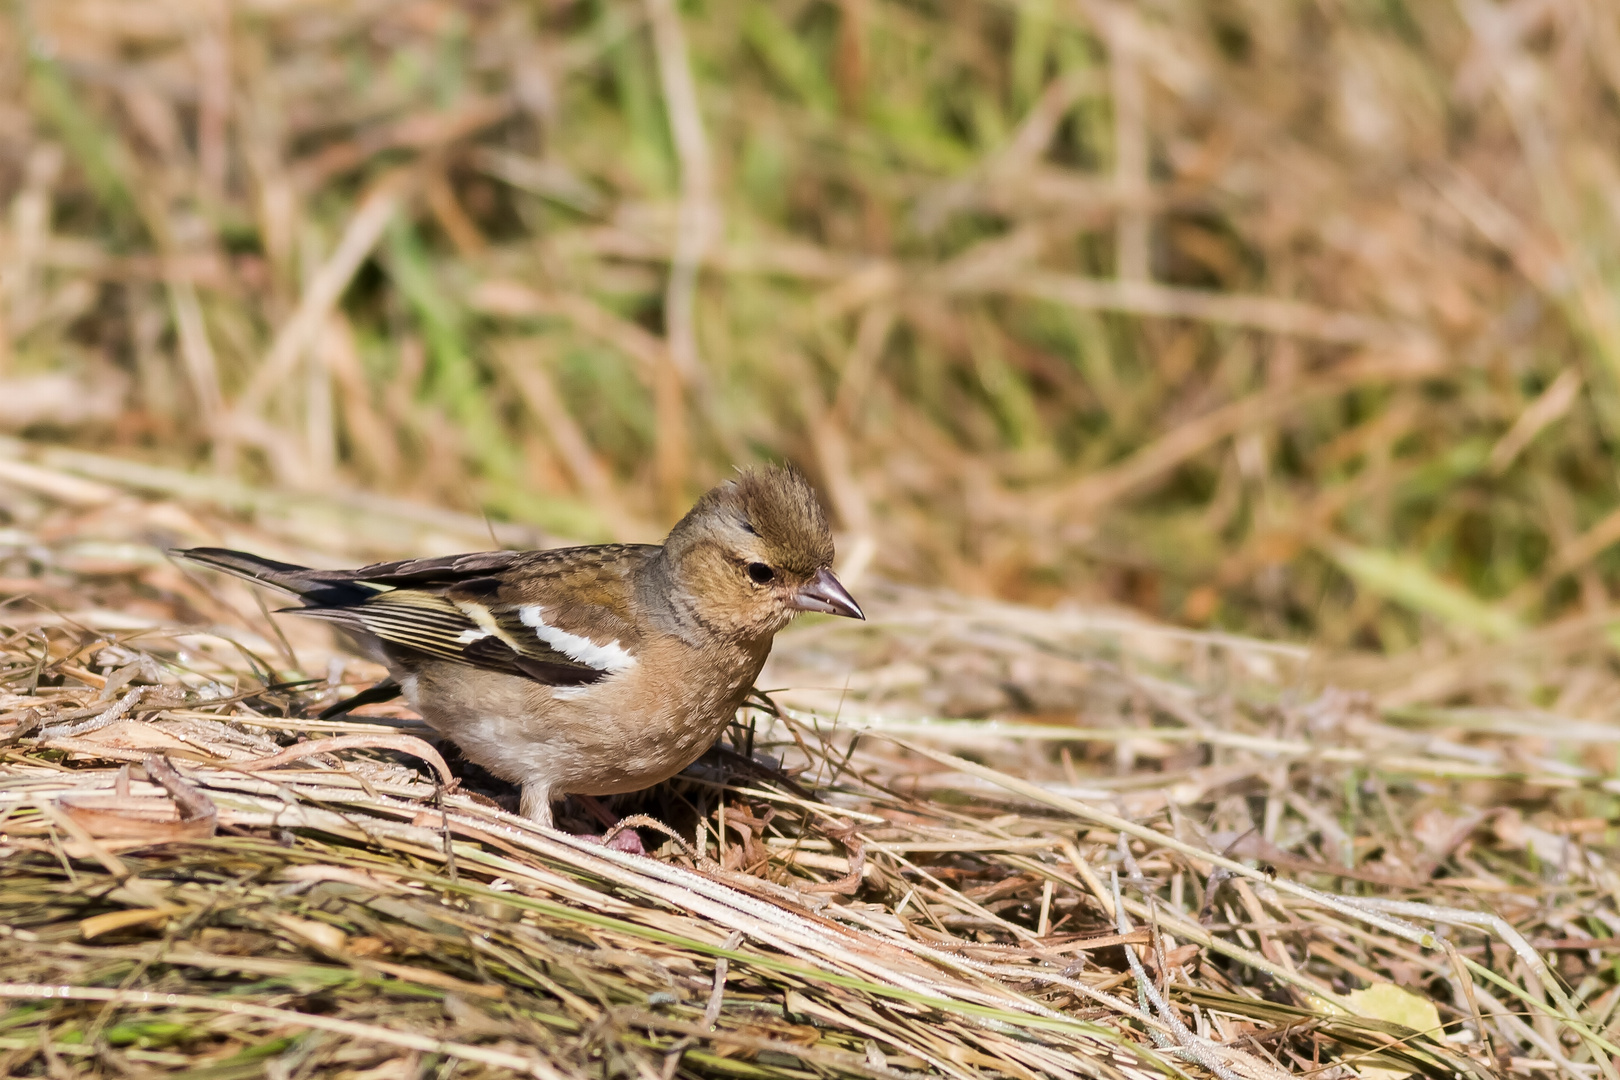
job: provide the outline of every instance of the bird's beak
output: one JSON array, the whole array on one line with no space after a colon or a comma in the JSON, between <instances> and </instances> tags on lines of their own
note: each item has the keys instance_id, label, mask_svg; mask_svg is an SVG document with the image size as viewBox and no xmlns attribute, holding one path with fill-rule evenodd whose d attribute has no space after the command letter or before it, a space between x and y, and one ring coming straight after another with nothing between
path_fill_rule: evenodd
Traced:
<instances>
[{"instance_id":1,"label":"bird's beak","mask_svg":"<svg viewBox=\"0 0 1620 1080\"><path fill-rule=\"evenodd\" d=\"M820 569L812 580L800 589L791 599L790 604L796 610L817 612L863 620L865 616L860 607L829 569Z\"/></svg>"}]
</instances>

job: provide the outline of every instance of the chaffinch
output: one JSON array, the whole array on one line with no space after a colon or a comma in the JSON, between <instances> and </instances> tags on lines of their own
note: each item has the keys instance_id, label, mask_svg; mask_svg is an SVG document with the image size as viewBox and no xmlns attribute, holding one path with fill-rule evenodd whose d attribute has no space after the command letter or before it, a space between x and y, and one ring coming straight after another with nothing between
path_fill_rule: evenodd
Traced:
<instances>
[{"instance_id":1,"label":"chaffinch","mask_svg":"<svg viewBox=\"0 0 1620 1080\"><path fill-rule=\"evenodd\" d=\"M749 693L778 632L801 610L865 619L861 609L830 570L835 549L825 515L806 477L789 466L745 471L704 494L660 545L611 544L538 551L499 551L377 564L350 571L314 570L220 548L177 549L175 556L286 591L304 603L288 611L331 621L389 670L391 678L364 696L380 701L400 689L428 724L456 743L468 759L521 787L521 813L543 825L552 825L551 802L568 794L603 795L642 790L683 770L714 742Z\"/></svg>"}]
</instances>

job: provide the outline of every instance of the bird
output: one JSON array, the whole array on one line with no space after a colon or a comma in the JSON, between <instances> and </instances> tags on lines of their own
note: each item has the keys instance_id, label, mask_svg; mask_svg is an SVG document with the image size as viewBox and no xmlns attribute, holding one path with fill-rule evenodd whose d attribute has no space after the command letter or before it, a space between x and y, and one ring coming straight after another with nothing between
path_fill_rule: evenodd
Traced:
<instances>
[{"instance_id":1,"label":"bird","mask_svg":"<svg viewBox=\"0 0 1620 1080\"><path fill-rule=\"evenodd\" d=\"M806 475L789 464L744 469L703 494L660 544L604 544L524 551L494 551L379 563L352 570L319 570L220 548L175 549L174 557L292 594L303 605L282 610L330 622L388 670L389 678L349 702L403 695L426 723L457 745L466 759L520 787L519 813L543 827L554 827L552 803L568 795L603 796L643 790L680 772L710 748L751 691L779 631L803 611L865 620L863 610L833 573L834 543L825 513Z\"/></svg>"}]
</instances>

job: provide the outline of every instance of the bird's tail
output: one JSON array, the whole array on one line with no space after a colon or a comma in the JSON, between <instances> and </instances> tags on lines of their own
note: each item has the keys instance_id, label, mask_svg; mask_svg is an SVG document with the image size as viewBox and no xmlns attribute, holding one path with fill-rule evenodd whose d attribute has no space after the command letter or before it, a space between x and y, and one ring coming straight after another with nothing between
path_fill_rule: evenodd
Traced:
<instances>
[{"instance_id":1,"label":"bird's tail","mask_svg":"<svg viewBox=\"0 0 1620 1080\"><path fill-rule=\"evenodd\" d=\"M337 605L362 598L373 591L357 584L350 572L316 570L233 550L216 548L194 548L190 549L171 549L170 556L274 588L298 597L311 606Z\"/></svg>"}]
</instances>

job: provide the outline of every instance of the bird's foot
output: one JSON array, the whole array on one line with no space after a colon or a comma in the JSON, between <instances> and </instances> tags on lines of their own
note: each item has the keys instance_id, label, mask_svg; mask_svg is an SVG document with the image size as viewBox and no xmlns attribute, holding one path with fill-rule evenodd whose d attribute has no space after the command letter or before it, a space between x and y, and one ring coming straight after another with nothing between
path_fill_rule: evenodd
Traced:
<instances>
[{"instance_id":1,"label":"bird's foot","mask_svg":"<svg viewBox=\"0 0 1620 1080\"><path fill-rule=\"evenodd\" d=\"M575 800L593 817L605 827L606 831L600 836L582 835L581 839L602 844L615 850L643 856L647 853L630 819L621 821L600 799L592 796L575 795Z\"/></svg>"},{"instance_id":2,"label":"bird's foot","mask_svg":"<svg viewBox=\"0 0 1620 1080\"><path fill-rule=\"evenodd\" d=\"M579 839L592 843L603 845L614 850L637 855L644 855L648 854L639 836L633 827L609 829L604 835L579 835Z\"/></svg>"}]
</instances>

